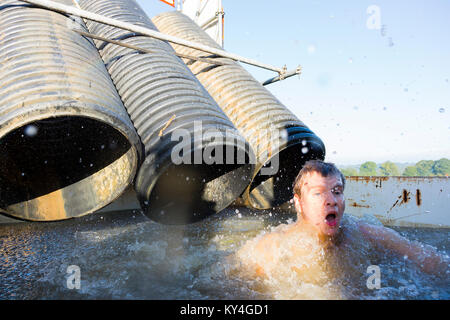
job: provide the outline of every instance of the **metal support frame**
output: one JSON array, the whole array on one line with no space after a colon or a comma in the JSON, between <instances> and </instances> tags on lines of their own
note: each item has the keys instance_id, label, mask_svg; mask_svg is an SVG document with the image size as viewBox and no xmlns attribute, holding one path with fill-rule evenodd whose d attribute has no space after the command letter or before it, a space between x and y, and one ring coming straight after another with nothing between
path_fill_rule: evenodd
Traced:
<instances>
[{"instance_id":1,"label":"metal support frame","mask_svg":"<svg viewBox=\"0 0 450 320\"><path fill-rule=\"evenodd\" d=\"M155 53L155 51L150 50L146 49L136 46L128 44L124 42L110 39L89 33L84 32L79 30L73 30L83 36L98 40L99 40L117 45L124 47L141 52L146 53ZM215 65L228 65L228 63L227 63L212 59L187 55L177 53L173 53L178 57L187 59L196 60Z\"/></svg>"},{"instance_id":2,"label":"metal support frame","mask_svg":"<svg viewBox=\"0 0 450 320\"><path fill-rule=\"evenodd\" d=\"M248 58L227 52L223 50L185 40L180 38L167 35L151 29L135 25L110 18L81 9L78 7L70 6L48 0L23 0L23 1L42 8L67 14L78 16L82 18L134 32L161 40L181 45L229 59L276 72L280 75L265 82L267 84L282 80L286 78L291 74L298 74L298 68L294 71L287 72L285 66L284 68L280 68L253 60Z\"/></svg>"},{"instance_id":3,"label":"metal support frame","mask_svg":"<svg viewBox=\"0 0 450 320\"><path fill-rule=\"evenodd\" d=\"M295 75L300 75L302 70L302 68L300 65L294 70L288 71L287 72L286 67L284 67L283 72L277 76L269 79L261 83L263 86L283 80L284 80Z\"/></svg>"}]
</instances>

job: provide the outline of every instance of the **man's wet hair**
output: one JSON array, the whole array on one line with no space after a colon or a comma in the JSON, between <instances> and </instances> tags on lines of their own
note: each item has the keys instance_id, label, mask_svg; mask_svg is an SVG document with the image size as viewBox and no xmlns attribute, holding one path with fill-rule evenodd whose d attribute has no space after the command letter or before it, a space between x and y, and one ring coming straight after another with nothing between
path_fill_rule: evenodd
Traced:
<instances>
[{"instance_id":1,"label":"man's wet hair","mask_svg":"<svg viewBox=\"0 0 450 320\"><path fill-rule=\"evenodd\" d=\"M327 177L332 176L340 177L344 188L345 188L345 177L342 173L333 163L325 162L318 160L308 160L299 172L294 182L293 187L293 191L294 195L296 194L301 198L301 188L303 184L305 176L309 173L315 172L320 173L323 177Z\"/></svg>"}]
</instances>

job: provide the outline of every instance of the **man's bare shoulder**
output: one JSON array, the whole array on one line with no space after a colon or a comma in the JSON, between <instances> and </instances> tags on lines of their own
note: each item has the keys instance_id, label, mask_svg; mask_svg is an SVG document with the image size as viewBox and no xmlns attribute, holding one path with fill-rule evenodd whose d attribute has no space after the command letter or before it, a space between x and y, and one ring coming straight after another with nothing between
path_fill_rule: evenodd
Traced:
<instances>
[{"instance_id":1,"label":"man's bare shoulder","mask_svg":"<svg viewBox=\"0 0 450 320\"><path fill-rule=\"evenodd\" d=\"M253 239L250 240L245 243L238 252L238 255L242 255L256 257L264 259L273 259L273 253L279 248L284 236L289 230L289 226L284 224L276 227L271 230L268 233L262 234Z\"/></svg>"},{"instance_id":2,"label":"man's bare shoulder","mask_svg":"<svg viewBox=\"0 0 450 320\"><path fill-rule=\"evenodd\" d=\"M264 277L271 268L273 266L275 266L278 260L278 252L284 237L284 235L288 229L287 225L281 225L271 229L269 233L262 234L246 242L236 253L236 258L246 267L245 269L255 276L260 276Z\"/></svg>"},{"instance_id":3,"label":"man's bare shoulder","mask_svg":"<svg viewBox=\"0 0 450 320\"><path fill-rule=\"evenodd\" d=\"M272 246L278 247L283 239L285 239L285 236L291 233L292 231L292 225L286 224L282 224L274 228L268 233L259 238L256 245L257 245L258 249L268 249L274 247Z\"/></svg>"}]
</instances>

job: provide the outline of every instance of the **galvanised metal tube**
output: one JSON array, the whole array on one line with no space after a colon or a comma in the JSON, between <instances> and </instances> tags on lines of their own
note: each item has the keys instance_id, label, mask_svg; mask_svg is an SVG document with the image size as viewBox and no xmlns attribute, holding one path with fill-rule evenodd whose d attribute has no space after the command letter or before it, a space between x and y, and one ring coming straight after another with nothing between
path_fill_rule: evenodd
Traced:
<instances>
[{"instance_id":1,"label":"galvanised metal tube","mask_svg":"<svg viewBox=\"0 0 450 320\"><path fill-rule=\"evenodd\" d=\"M239 64L228 59L215 57L218 61L227 62L225 66L212 66L199 61L184 60L191 70L246 139L256 154L257 162L253 180L243 197L247 205L261 209L277 206L289 200L292 195L292 184L298 172L306 161L310 159L324 159L325 153L325 147L320 139ZM188 17L179 12L167 12L154 17L152 21L161 32L190 41L213 47L220 48L205 32ZM172 45L177 53L199 56L206 56L203 52L179 45Z\"/></svg>"},{"instance_id":2,"label":"galvanised metal tube","mask_svg":"<svg viewBox=\"0 0 450 320\"><path fill-rule=\"evenodd\" d=\"M34 7L22 1L0 0L0 211L16 218L33 221L53 221L82 216L105 206L117 198L133 182L142 148L139 138L93 42L81 36L72 30L73 25L87 31L82 20L77 21L62 14ZM70 0L60 0L63 4L74 5Z\"/></svg>"},{"instance_id":3,"label":"galvanised metal tube","mask_svg":"<svg viewBox=\"0 0 450 320\"><path fill-rule=\"evenodd\" d=\"M245 140L187 67L175 54L172 48L166 42L95 22L86 21L88 28L92 34L116 40L151 51L143 52L95 39L101 55L138 132L145 147L145 160L138 173L135 185L138 198L146 214L155 221L168 224L183 224L198 221L223 209L237 199L250 182L254 167L251 163L251 149ZM134 0L84 0L79 3L83 9L108 17L113 17L124 22L141 25L147 28L156 29L144 12Z\"/></svg>"}]
</instances>

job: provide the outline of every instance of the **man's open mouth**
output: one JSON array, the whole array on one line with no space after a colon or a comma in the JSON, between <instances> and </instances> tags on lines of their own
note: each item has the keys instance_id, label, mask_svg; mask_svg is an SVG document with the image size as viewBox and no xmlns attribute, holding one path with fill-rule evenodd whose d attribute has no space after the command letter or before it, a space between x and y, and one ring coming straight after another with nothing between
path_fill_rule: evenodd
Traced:
<instances>
[{"instance_id":1,"label":"man's open mouth","mask_svg":"<svg viewBox=\"0 0 450 320\"><path fill-rule=\"evenodd\" d=\"M336 215L335 213L330 213L332 214L328 214L325 219L326 224L330 226L335 226L337 222Z\"/></svg>"}]
</instances>

